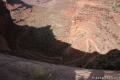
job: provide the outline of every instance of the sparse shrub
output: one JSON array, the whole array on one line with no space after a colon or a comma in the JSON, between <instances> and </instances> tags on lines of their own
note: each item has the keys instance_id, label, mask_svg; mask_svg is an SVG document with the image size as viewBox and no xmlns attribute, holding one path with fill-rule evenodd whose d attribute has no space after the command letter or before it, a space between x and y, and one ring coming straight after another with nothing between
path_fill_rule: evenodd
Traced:
<instances>
[{"instance_id":1,"label":"sparse shrub","mask_svg":"<svg viewBox=\"0 0 120 80\"><path fill-rule=\"evenodd\" d=\"M113 4L113 8L120 8L120 2L117 2Z\"/></svg>"},{"instance_id":2,"label":"sparse shrub","mask_svg":"<svg viewBox=\"0 0 120 80\"><path fill-rule=\"evenodd\" d=\"M42 70L37 70L33 72L33 76L34 80L55 80L53 77L52 73L50 73L41 69Z\"/></svg>"}]
</instances>

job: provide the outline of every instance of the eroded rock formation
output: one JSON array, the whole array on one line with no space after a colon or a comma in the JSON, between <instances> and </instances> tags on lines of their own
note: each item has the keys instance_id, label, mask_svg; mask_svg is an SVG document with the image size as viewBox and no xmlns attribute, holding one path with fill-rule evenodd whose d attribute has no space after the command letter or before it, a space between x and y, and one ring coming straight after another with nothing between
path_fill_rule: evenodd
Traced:
<instances>
[{"instance_id":1,"label":"eroded rock formation","mask_svg":"<svg viewBox=\"0 0 120 80\"><path fill-rule=\"evenodd\" d=\"M119 56L120 58L119 49L119 27L117 27L119 22L113 15L113 13L119 16L117 10L118 12L118 3L116 7L116 4L117 0L114 5L115 9L111 8L111 2L100 1L81 0L76 1L72 0L60 0L62 1L54 0L42 2L41 1L37 2L35 1L29 2L26 0L14 1L9 4L10 5L20 5L16 7L9 10L5 7L0 7L8 14L3 14L0 16L1 22L1 29L0 27L1 35L1 49L4 48L7 50L9 48L13 51L11 52L7 52L11 55L13 55L30 59L52 63L57 64L61 64L73 66L77 66L87 68L93 68L119 70L119 66L118 64L120 63ZM104 63L100 66L102 57ZM113 21L114 18L117 21ZM105 55L100 55L104 53ZM110 58L113 56L115 58ZM104 4L100 3L104 2ZM112 63L108 62L111 61ZM105 5L108 4L110 5ZM110 67L112 68L107 68Z\"/></svg>"},{"instance_id":2,"label":"eroded rock formation","mask_svg":"<svg viewBox=\"0 0 120 80\"><path fill-rule=\"evenodd\" d=\"M22 25L26 25L33 26L37 28L39 28L42 26L51 25L54 33L56 37L56 39L69 43L76 49L87 52L92 52L96 51L102 53L100 54L104 54L113 49L120 49L120 44L119 46L120 40L120 35L119 31L120 31L119 25L120 27L119 16L120 18L119 12L120 8L119 7L119 0L108 0L110 1L102 0L41 0L36 1L31 0L30 2L27 0L22 0L26 5L23 6L11 12L12 13L12 17L16 20L16 24ZM28 5L31 6L29 5L33 6L31 8L29 7L28 9Z\"/></svg>"}]
</instances>

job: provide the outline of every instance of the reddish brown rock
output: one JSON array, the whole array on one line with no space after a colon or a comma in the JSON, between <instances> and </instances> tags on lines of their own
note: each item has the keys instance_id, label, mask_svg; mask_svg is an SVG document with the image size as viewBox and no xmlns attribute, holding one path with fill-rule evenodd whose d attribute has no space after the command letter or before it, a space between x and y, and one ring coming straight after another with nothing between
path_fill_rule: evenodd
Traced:
<instances>
[{"instance_id":1,"label":"reddish brown rock","mask_svg":"<svg viewBox=\"0 0 120 80\"><path fill-rule=\"evenodd\" d=\"M108 0L110 1L102 0L52 0L34 1L29 2L26 0L21 0L24 2L30 5L33 5L32 8L31 8L24 10L21 8L18 10L12 12L12 16L16 19L16 24L23 25L27 25L32 26L38 28L42 26L49 25L51 25L56 38L62 41L72 44L72 47L82 51L88 52L92 52L96 51L102 53L102 54L106 53L110 50L115 49L120 49L120 44L119 46L120 40L120 36L119 30L120 32L119 23L119 5L118 7L119 2L116 0ZM18 20L24 20L22 21L18 22L20 21Z\"/></svg>"}]
</instances>

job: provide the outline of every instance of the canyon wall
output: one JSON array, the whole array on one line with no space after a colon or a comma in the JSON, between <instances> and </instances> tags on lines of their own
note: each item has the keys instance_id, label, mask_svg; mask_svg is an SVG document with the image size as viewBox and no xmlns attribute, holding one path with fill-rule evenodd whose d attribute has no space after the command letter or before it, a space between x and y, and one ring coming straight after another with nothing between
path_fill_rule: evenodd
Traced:
<instances>
[{"instance_id":1,"label":"canyon wall","mask_svg":"<svg viewBox=\"0 0 120 80\"><path fill-rule=\"evenodd\" d=\"M108 0L110 1L102 0L42 0L34 1L22 0L22 2L25 3L21 6L12 11L11 12L12 18L16 20L14 22L19 25L24 25L33 26L37 28L39 28L42 26L51 25L51 29L52 29L56 39L61 40L59 41L70 43L73 48L86 52L98 52L102 54L104 54L113 49L120 49L120 22L119 17L120 17L119 13L120 11L119 3L120 5L119 0ZM22 4L23 3L18 3L18 4Z\"/></svg>"}]
</instances>

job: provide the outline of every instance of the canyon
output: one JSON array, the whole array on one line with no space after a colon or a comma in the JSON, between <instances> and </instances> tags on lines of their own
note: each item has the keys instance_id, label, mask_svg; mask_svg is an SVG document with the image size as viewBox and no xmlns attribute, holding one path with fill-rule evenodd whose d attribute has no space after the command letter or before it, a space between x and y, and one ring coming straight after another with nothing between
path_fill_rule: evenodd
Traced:
<instances>
[{"instance_id":1,"label":"canyon","mask_svg":"<svg viewBox=\"0 0 120 80\"><path fill-rule=\"evenodd\" d=\"M34 63L35 60L35 64L33 66L38 66L42 64L44 68L45 67L50 65L55 66L56 69L58 68L58 71L60 71L59 65L64 65L62 67L63 70L65 66L71 66L66 68L68 71L66 71L66 76L61 76L65 78L61 80L78 80L78 79L75 79L75 74L77 75L77 73L75 73L75 71L77 68L74 67L85 68L82 72L85 72L86 71L86 69L102 69L100 72L99 70L95 73L98 74L100 76L102 75L100 74L101 71L104 73L102 70L120 70L120 21L119 18L120 18L120 1L119 0L109 0L109 1L106 1L106 0L10 0L8 1L7 5L0 5L0 10L2 11L0 12L0 61L2 66L2 61L3 61L3 64L6 63L7 61L4 62L4 58L5 60L8 60L9 63L9 60L15 60L20 59L20 61L22 61L23 66L20 67L26 67L24 65L30 64L30 65ZM87 71L88 72L88 74L85 74L81 78L82 79L85 75L89 75L90 76L90 73L92 74L92 72L90 72L90 70ZM111 73L112 75L119 75L119 72L116 71L114 74ZM12 65L18 66L19 61L16 61L16 63ZM85 80L91 80L91 78L89 79L89 77L85 78ZM70 75L74 75L74 79L70 77ZM2 71L3 73L8 74L10 73ZM25 59L25 62L27 58L27 62L24 63L24 59ZM74 70L69 74L69 71ZM62 78L56 79L56 80L60 80ZM47 67L48 68L51 69L52 67ZM68 78L68 74L71 79ZM0 2L0 4L2 4L2 1ZM35 80L31 78L30 80ZM8 66L7 69L11 66ZM92 70L96 72L96 70ZM64 72L61 72L62 73L65 74ZM17 69L20 69L20 68L17 68ZM8 79L5 79L5 80L8 80ZM18 79L15 79L15 80L18 80ZM29 72L30 70L27 71ZM10 76L8 75L9 78ZM65 79L66 76L67 78ZM74 74L72 74L74 72ZM81 74L81 72L79 74Z\"/></svg>"}]
</instances>

